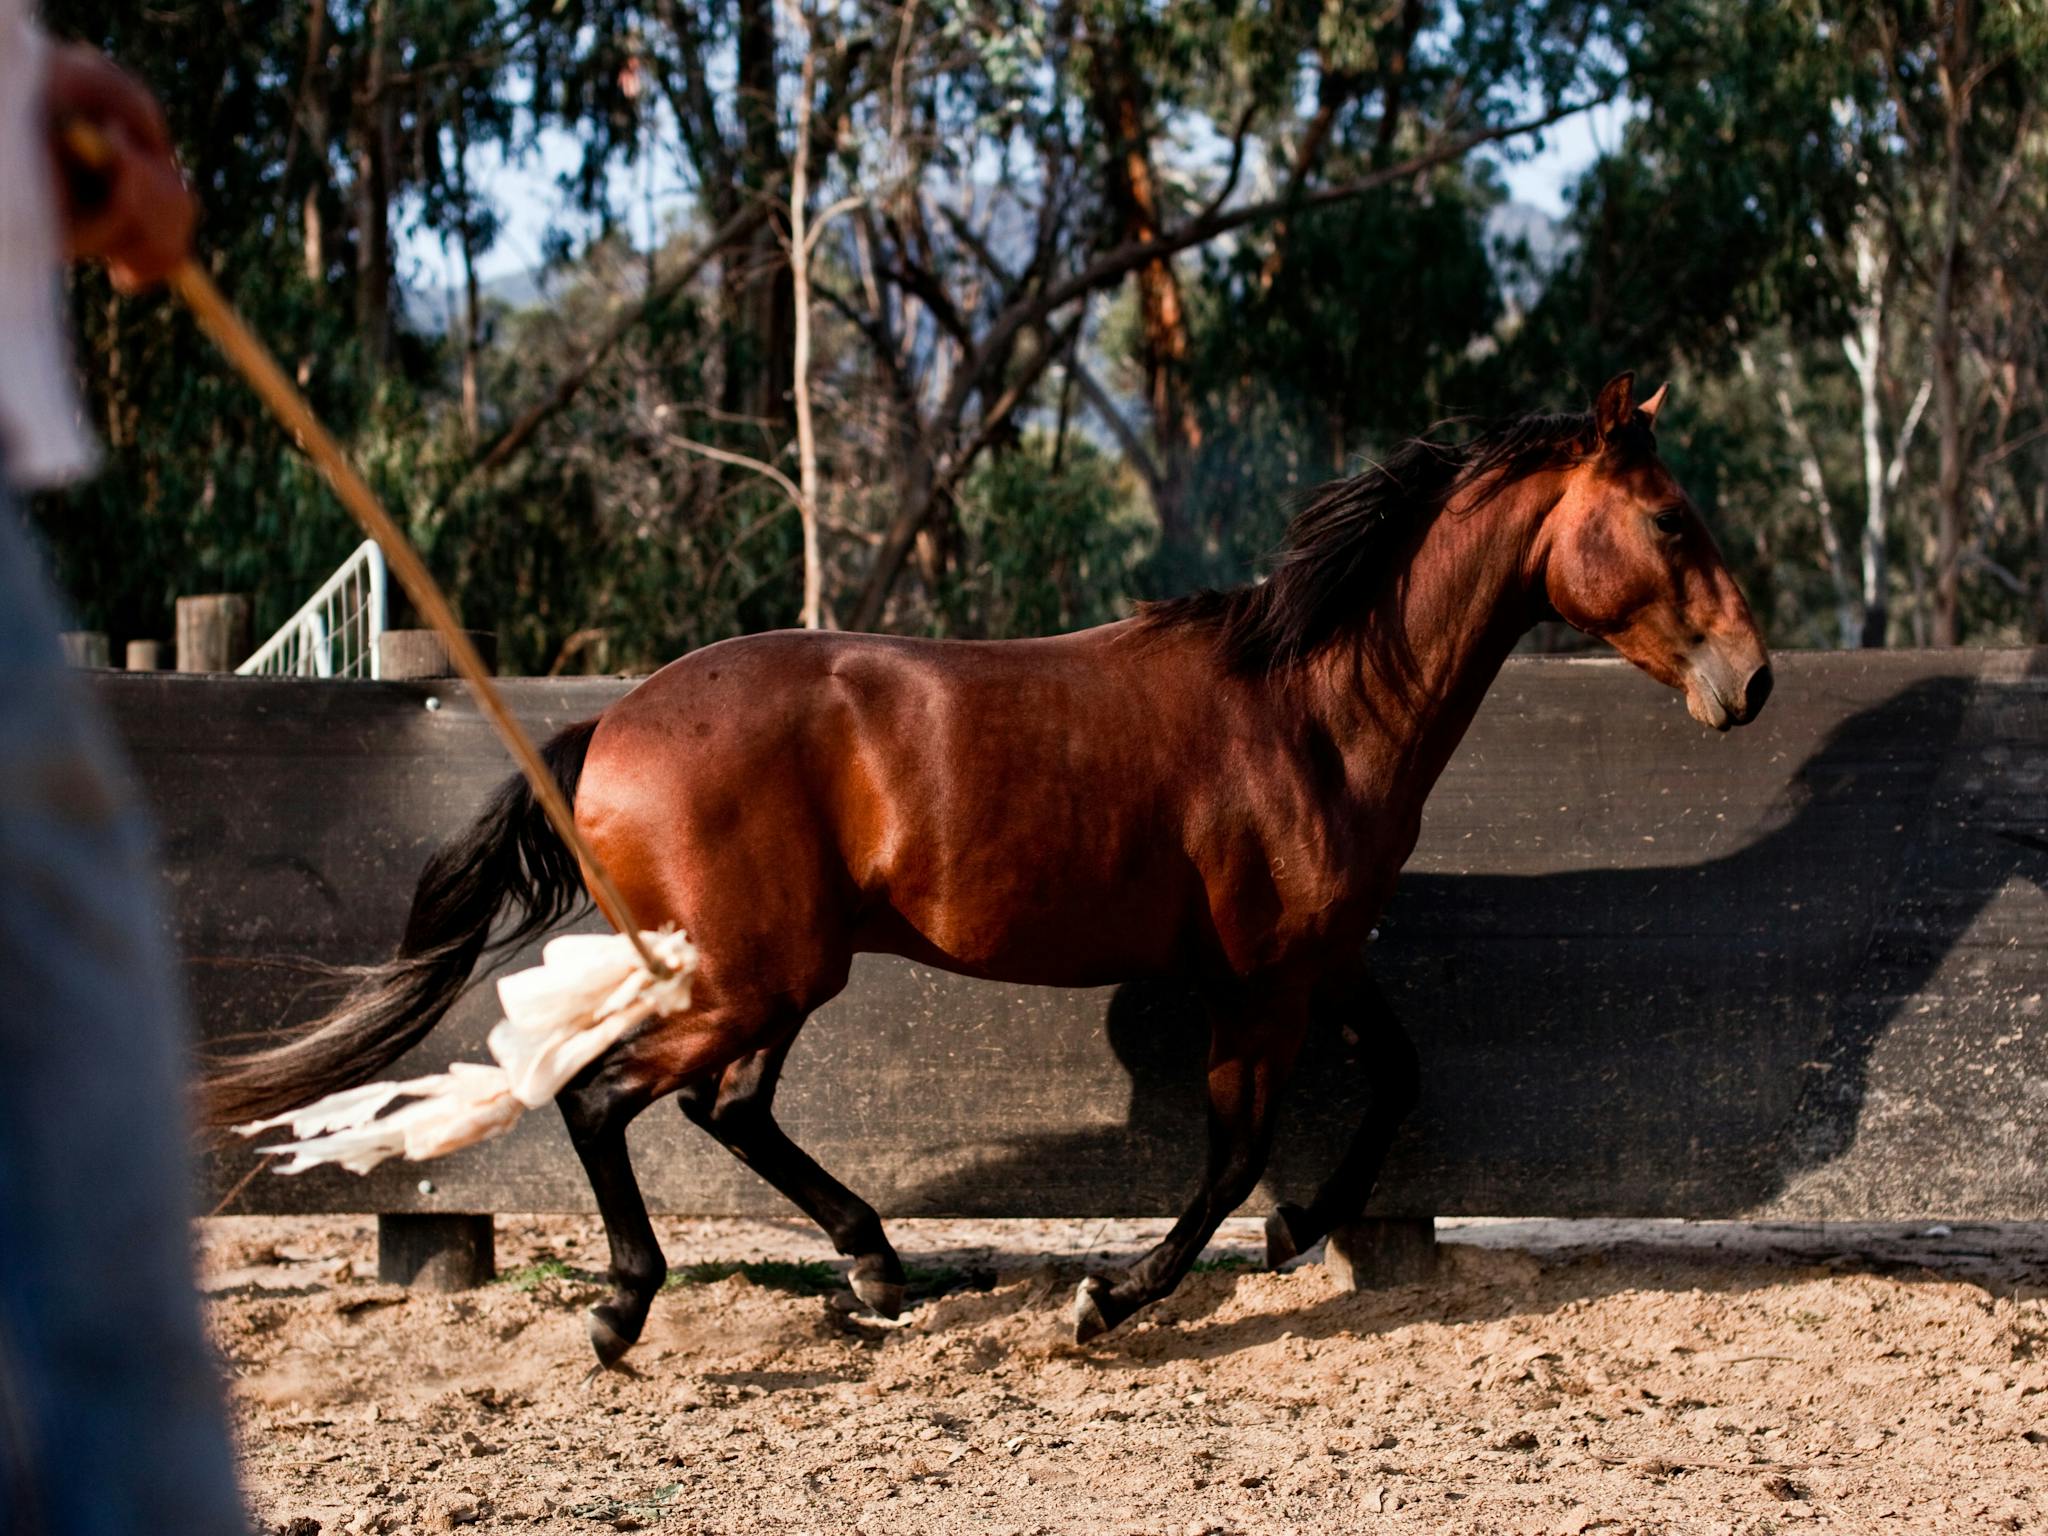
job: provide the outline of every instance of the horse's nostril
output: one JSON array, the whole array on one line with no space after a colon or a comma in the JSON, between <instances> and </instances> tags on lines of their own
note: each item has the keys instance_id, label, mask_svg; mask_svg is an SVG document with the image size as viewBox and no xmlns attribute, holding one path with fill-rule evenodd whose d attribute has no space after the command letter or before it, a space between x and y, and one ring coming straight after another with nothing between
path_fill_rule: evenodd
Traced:
<instances>
[{"instance_id":1,"label":"horse's nostril","mask_svg":"<svg viewBox=\"0 0 2048 1536\"><path fill-rule=\"evenodd\" d=\"M1771 666L1767 663L1758 668L1750 677L1745 685L1744 706L1744 719L1755 719L1772 693L1774 683Z\"/></svg>"}]
</instances>

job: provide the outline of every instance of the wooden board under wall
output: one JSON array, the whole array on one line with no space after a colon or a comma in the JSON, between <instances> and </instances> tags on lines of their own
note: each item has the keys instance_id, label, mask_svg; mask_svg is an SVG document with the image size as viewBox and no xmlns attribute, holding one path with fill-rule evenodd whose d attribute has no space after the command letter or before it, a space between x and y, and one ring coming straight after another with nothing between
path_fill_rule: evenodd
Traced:
<instances>
[{"instance_id":1,"label":"wooden board under wall","mask_svg":"<svg viewBox=\"0 0 2048 1536\"><path fill-rule=\"evenodd\" d=\"M1422 1051L1425 1103L1399 1142L1375 1209L1388 1214L2048 1218L2048 651L1785 654L1772 703L1756 725L1718 738L1697 728L1675 696L1616 661L1529 658L1511 661L1436 794L1373 959ZM221 1042L311 1011L302 961L346 965L380 959L399 931L419 867L510 769L459 683L375 684L94 674L159 820L171 909L204 1037ZM793 1053L777 1107L794 1137L887 1213L1050 1217L1178 1212L1200 1158L1202 1029L1192 1000L1163 985L1065 992L970 982L889 958L863 957L847 992L812 1020ZM253 1179L228 1208L236 1211L587 1210L591 1199L557 1120L536 1113L506 1139L438 1162L423 1194L417 1167ZM677 1214L783 1213L781 1199L662 1104L635 1126L635 1158L653 1208ZM1336 1022L1311 1041L1260 1199L1309 1192L1357 1121L1363 1084ZM505 685L520 714L543 733L599 711L628 684L512 680ZM491 997L479 988L401 1071L481 1056ZM250 1154L236 1145L208 1159L216 1199L242 1179Z\"/></svg>"}]
</instances>

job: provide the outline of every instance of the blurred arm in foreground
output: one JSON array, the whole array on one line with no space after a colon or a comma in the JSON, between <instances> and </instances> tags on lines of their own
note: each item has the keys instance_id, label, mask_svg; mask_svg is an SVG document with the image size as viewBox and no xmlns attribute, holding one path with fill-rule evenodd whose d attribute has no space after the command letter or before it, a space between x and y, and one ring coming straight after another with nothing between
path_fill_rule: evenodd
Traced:
<instances>
[{"instance_id":1,"label":"blurred arm in foreground","mask_svg":"<svg viewBox=\"0 0 2048 1536\"><path fill-rule=\"evenodd\" d=\"M93 457L72 384L58 297L59 262L66 251L106 261L125 291L152 283L185 253L194 217L159 111L147 92L90 50L53 46L32 27L19 0L0 0L0 893L0 1351L0 1531L50 1536L224 1536L249 1530L236 1490L217 1369L201 1331L192 1279L188 1132L182 1104L187 1037L181 987L158 904L150 832L128 791L107 732L59 654L60 609L31 552L14 492L59 484L86 471ZM61 123L88 123L110 152L90 175L63 152Z\"/></svg>"}]
</instances>

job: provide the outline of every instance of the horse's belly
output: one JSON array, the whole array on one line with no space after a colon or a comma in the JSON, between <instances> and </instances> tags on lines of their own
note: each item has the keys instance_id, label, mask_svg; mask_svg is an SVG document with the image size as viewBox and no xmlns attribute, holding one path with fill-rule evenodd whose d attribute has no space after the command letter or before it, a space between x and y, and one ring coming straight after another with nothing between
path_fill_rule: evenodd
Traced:
<instances>
[{"instance_id":1,"label":"horse's belly","mask_svg":"<svg viewBox=\"0 0 2048 1536\"><path fill-rule=\"evenodd\" d=\"M1067 986L1106 985L1175 968L1181 957L1184 903L1153 881L1105 878L1062 881L1040 890L1019 891L1011 880L962 887L934 900L905 895L862 922L857 947L898 954L957 973L1024 984Z\"/></svg>"}]
</instances>

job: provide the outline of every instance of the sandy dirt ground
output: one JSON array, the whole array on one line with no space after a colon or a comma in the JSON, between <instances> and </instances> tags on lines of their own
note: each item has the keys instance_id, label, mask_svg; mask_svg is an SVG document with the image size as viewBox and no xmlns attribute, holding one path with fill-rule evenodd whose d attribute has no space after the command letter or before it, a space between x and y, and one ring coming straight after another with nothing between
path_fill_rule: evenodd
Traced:
<instances>
[{"instance_id":1,"label":"sandy dirt ground","mask_svg":"<svg viewBox=\"0 0 2048 1536\"><path fill-rule=\"evenodd\" d=\"M1067 1343L1067 1309L1077 1275L1129 1256L1158 1232L1154 1223L894 1223L921 1297L896 1328L859 1316L817 1236L798 1223L663 1222L663 1242L676 1273L626 1371L592 1376L580 1310L598 1296L603 1243L594 1221L500 1218L498 1283L459 1295L414 1294L377 1284L371 1221L216 1219L201 1228L209 1318L232 1378L248 1488L263 1528L294 1536L449 1531L752 1533L1111 1533L1699 1533L2048 1531L2048 1232L2020 1227L1821 1228L1643 1223L1446 1224L1439 1277L1429 1285L1348 1294L1317 1263L1261 1274L1256 1222L1237 1220L1174 1299L1082 1350Z\"/></svg>"}]
</instances>

